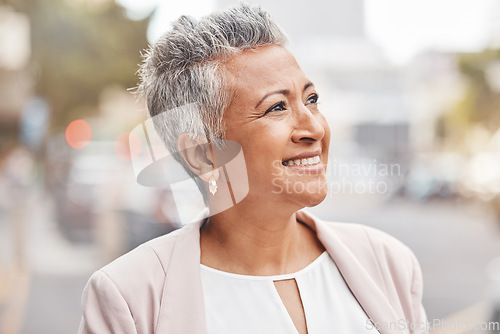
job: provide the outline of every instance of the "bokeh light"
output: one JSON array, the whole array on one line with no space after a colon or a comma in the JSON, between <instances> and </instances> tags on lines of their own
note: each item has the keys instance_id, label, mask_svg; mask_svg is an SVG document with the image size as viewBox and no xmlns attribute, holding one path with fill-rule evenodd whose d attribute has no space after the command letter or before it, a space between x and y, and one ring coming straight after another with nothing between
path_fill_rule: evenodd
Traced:
<instances>
[{"instance_id":1,"label":"bokeh light","mask_svg":"<svg viewBox=\"0 0 500 334\"><path fill-rule=\"evenodd\" d=\"M81 149L88 145L88 144L92 138L92 129L90 125L86 120L82 119L78 119L73 121L66 127L65 136L67 142L69 146L75 149Z\"/></svg>"},{"instance_id":2,"label":"bokeh light","mask_svg":"<svg viewBox=\"0 0 500 334\"><path fill-rule=\"evenodd\" d=\"M115 153L120 159L128 162L133 160L137 158L140 153L142 148L141 141L138 135L134 133L126 132L119 135L115 141L114 147Z\"/></svg>"}]
</instances>

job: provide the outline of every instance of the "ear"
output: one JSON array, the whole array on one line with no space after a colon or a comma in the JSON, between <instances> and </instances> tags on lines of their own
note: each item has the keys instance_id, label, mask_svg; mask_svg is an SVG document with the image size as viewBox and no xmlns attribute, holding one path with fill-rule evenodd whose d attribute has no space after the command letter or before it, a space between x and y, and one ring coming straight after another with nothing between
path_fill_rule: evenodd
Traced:
<instances>
[{"instance_id":1,"label":"ear","mask_svg":"<svg viewBox=\"0 0 500 334\"><path fill-rule=\"evenodd\" d=\"M179 152L190 170L206 182L208 182L211 177L214 177L216 181L220 175L215 164L214 157L211 145L206 139L198 135L193 137L191 134L183 133L178 137L177 144Z\"/></svg>"}]
</instances>

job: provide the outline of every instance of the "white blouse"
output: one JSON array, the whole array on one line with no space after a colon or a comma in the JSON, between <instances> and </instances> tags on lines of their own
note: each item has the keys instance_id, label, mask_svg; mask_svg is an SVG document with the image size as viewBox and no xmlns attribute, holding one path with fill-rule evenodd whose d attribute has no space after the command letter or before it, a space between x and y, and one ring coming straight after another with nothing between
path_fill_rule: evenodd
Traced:
<instances>
[{"instance_id":1,"label":"white blouse","mask_svg":"<svg viewBox=\"0 0 500 334\"><path fill-rule=\"evenodd\" d=\"M300 271L290 274L271 276L250 276L225 272L200 264L200 269L204 297L208 334L294 334L298 333L274 285L274 281L289 279L295 279L297 284L302 302L306 320L308 334L337 333L379 333L370 323L367 316L349 289L332 259L325 250L316 260Z\"/></svg>"}]
</instances>

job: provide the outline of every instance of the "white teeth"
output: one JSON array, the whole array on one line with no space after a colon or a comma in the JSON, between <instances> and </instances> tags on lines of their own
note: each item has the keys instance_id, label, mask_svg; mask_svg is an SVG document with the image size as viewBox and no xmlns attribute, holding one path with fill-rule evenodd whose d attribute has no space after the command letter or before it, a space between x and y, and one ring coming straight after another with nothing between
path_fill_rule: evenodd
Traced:
<instances>
[{"instance_id":1,"label":"white teeth","mask_svg":"<svg viewBox=\"0 0 500 334\"><path fill-rule=\"evenodd\" d=\"M283 165L288 166L301 166L314 165L319 163L320 162L320 158L319 156L315 156L315 157L299 159L291 160L283 162Z\"/></svg>"}]
</instances>

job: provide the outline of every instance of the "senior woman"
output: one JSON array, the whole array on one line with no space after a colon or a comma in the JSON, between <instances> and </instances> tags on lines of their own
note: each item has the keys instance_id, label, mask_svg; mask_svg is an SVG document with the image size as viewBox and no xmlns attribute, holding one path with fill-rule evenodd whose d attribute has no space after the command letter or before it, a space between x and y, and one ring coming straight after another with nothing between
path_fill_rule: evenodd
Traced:
<instances>
[{"instance_id":1,"label":"senior woman","mask_svg":"<svg viewBox=\"0 0 500 334\"><path fill-rule=\"evenodd\" d=\"M326 171L331 131L318 108L318 92L285 46L286 36L261 8L240 5L234 8L208 16L199 21L182 16L150 50L141 69L141 90L146 97L149 112L156 119L155 126L172 154L196 181L204 196L209 212L208 217L144 244L94 273L86 287L82 300L83 316L79 333L218 333L273 333L427 333L427 320L422 304L422 280L419 266L413 253L397 240L378 230L355 224L323 222L301 209L319 204L326 196ZM237 143L243 152L246 171L245 181L233 179L219 169L225 147L224 141ZM245 197L226 206L228 196L246 185ZM182 107L195 104L198 115L193 114L192 108Z\"/></svg>"}]
</instances>

